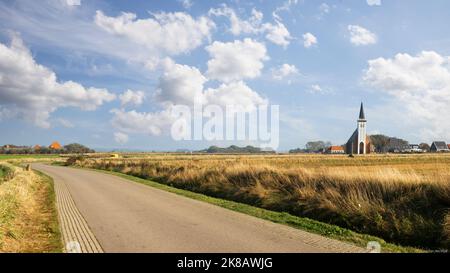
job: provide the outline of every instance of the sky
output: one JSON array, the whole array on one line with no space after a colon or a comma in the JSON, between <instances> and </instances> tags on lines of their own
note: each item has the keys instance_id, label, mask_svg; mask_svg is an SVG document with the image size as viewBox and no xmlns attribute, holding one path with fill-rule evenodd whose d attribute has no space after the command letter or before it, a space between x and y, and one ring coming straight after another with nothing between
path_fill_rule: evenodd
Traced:
<instances>
[{"instance_id":1,"label":"sky","mask_svg":"<svg viewBox=\"0 0 450 273\"><path fill-rule=\"evenodd\" d=\"M260 105L279 105L279 151L302 147L310 140L324 140L339 145L345 143L355 129L360 103L364 102L369 134L383 134L403 138L413 143L428 142L435 140L450 141L450 54L449 1L379 0L326 1L300 0L211 1L189 0L158 1L54 0L31 1L23 0L0 0L0 144L47 145L56 140L64 144L76 142L98 149L125 149L155 151L185 149L200 149L213 145L221 146L255 144L251 140L237 141L175 141L171 136L171 111L174 105L192 105L195 100L222 106L236 104L251 108Z\"/></svg>"}]
</instances>

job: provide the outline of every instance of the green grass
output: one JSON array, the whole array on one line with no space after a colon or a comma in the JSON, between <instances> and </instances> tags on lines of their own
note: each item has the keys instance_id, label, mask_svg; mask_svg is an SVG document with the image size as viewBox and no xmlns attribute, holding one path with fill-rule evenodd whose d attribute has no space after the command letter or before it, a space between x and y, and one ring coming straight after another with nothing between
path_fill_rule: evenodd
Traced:
<instances>
[{"instance_id":1,"label":"green grass","mask_svg":"<svg viewBox=\"0 0 450 273\"><path fill-rule=\"evenodd\" d=\"M19 159L39 159L44 158L42 159L49 158L56 158L60 156L56 154L32 154L16 155L12 154L12 155L1 154L0 156L0 160Z\"/></svg>"},{"instance_id":2,"label":"green grass","mask_svg":"<svg viewBox=\"0 0 450 273\"><path fill-rule=\"evenodd\" d=\"M61 253L63 249L62 239L58 219L58 214L56 204L56 196L54 188L54 182L52 178L43 173L39 171L34 170L34 172L41 176L41 177L45 182L47 187L46 190L45 203L44 205L46 209L50 211L51 215L50 219L44 222L45 227L49 234L48 241L48 252L55 253Z\"/></svg>"},{"instance_id":3,"label":"green grass","mask_svg":"<svg viewBox=\"0 0 450 273\"><path fill-rule=\"evenodd\" d=\"M0 164L0 183L5 180L9 179L11 177L9 177L11 173L12 170L7 166Z\"/></svg>"},{"instance_id":4,"label":"green grass","mask_svg":"<svg viewBox=\"0 0 450 273\"><path fill-rule=\"evenodd\" d=\"M277 212L268 210L237 202L211 197L206 195L172 187L152 181L124 174L117 172L91 169L95 171L114 175L120 177L142 184L166 191L197 200L205 202L235 211L277 223L286 225L330 238L351 243L358 246L365 248L368 242L372 241L376 241L381 244L383 252L423 252L425 251L417 248L400 246L388 243L378 237L357 233L350 230L333 225L302 217L295 216L285 212Z\"/></svg>"}]
</instances>

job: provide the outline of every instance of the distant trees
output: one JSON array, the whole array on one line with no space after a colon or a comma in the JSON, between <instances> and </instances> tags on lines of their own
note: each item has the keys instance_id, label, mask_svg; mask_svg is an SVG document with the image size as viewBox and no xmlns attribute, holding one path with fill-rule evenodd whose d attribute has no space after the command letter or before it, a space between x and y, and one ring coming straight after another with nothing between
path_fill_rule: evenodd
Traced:
<instances>
[{"instance_id":1,"label":"distant trees","mask_svg":"<svg viewBox=\"0 0 450 273\"><path fill-rule=\"evenodd\" d=\"M386 136L386 135L379 134L377 135L371 135L370 137L372 145L374 145L375 149L376 152L381 153L392 152L396 152L401 151L408 148L409 142L405 140L398 138Z\"/></svg>"},{"instance_id":2,"label":"distant trees","mask_svg":"<svg viewBox=\"0 0 450 273\"><path fill-rule=\"evenodd\" d=\"M332 143L327 141L327 142L319 140L320 141L313 141L307 142L307 144L305 146L306 151L309 152L319 152L323 150L332 145Z\"/></svg>"},{"instance_id":3,"label":"distant trees","mask_svg":"<svg viewBox=\"0 0 450 273\"><path fill-rule=\"evenodd\" d=\"M371 135L370 138L372 145L374 145L376 153L377 152L382 152L380 153L387 152L389 149L390 137L380 134L376 135Z\"/></svg>"},{"instance_id":4,"label":"distant trees","mask_svg":"<svg viewBox=\"0 0 450 273\"><path fill-rule=\"evenodd\" d=\"M73 153L77 154L82 153L94 153L95 151L83 145L77 143L73 143L64 146L64 150L68 153Z\"/></svg>"},{"instance_id":5,"label":"distant trees","mask_svg":"<svg viewBox=\"0 0 450 273\"><path fill-rule=\"evenodd\" d=\"M307 152L306 149L296 148L297 149L293 149L289 150L289 153L305 153Z\"/></svg>"},{"instance_id":6,"label":"distant trees","mask_svg":"<svg viewBox=\"0 0 450 273\"><path fill-rule=\"evenodd\" d=\"M299 148L290 150L289 153L316 153L321 152L325 149L333 145L332 144L332 143L328 141L325 141L319 140L317 141L313 141L307 142L304 149Z\"/></svg>"},{"instance_id":7,"label":"distant trees","mask_svg":"<svg viewBox=\"0 0 450 273\"><path fill-rule=\"evenodd\" d=\"M69 144L65 146L60 149L52 149L48 147L44 146L38 148L34 148L26 146L20 146L6 145L0 147L0 154L72 154L91 153L95 153L95 151L83 145L76 143L72 143L74 144Z\"/></svg>"},{"instance_id":8,"label":"distant trees","mask_svg":"<svg viewBox=\"0 0 450 273\"><path fill-rule=\"evenodd\" d=\"M198 152L215 153L272 153L275 151L265 151L260 148L251 146L241 147L235 146L237 145L232 145L227 148L223 148L215 146L212 146L205 150L200 151Z\"/></svg>"}]
</instances>

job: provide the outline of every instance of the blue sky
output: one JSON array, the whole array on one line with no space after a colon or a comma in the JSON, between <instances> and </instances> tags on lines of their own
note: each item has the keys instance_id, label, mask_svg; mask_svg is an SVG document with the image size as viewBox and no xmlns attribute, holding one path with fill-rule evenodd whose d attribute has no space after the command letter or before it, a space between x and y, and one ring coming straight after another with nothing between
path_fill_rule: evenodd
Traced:
<instances>
[{"instance_id":1,"label":"blue sky","mask_svg":"<svg viewBox=\"0 0 450 273\"><path fill-rule=\"evenodd\" d=\"M360 102L364 100L369 133L381 133L406 139L412 142L439 140L450 141L450 122L446 119L450 113L450 57L449 1L374 0L334 1L291 0L275 1L262 0L250 1L120 1L82 0L78 6L76 0L14 1L0 1L0 144L12 143L29 145L44 144L57 140L64 144L79 142L95 148L110 148L153 150L198 149L213 145L248 144L244 142L173 141L170 137L166 113L171 105L185 102L198 94L220 104L226 99L251 105L262 103L280 105L280 150L302 147L307 141L320 139L343 144L354 130Z\"/></svg>"}]
</instances>

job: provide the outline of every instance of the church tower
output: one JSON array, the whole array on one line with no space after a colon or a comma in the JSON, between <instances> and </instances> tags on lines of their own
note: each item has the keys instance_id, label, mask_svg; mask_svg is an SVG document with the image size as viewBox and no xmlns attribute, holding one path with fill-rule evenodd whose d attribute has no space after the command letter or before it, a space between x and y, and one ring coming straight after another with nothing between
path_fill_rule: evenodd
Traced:
<instances>
[{"instance_id":1,"label":"church tower","mask_svg":"<svg viewBox=\"0 0 450 273\"><path fill-rule=\"evenodd\" d=\"M366 120L364 112L363 103L361 103L361 105L359 117L357 121L357 128L358 134L357 132L358 137L357 154L365 154L369 152L366 150L367 144L366 124L367 120Z\"/></svg>"}]
</instances>

